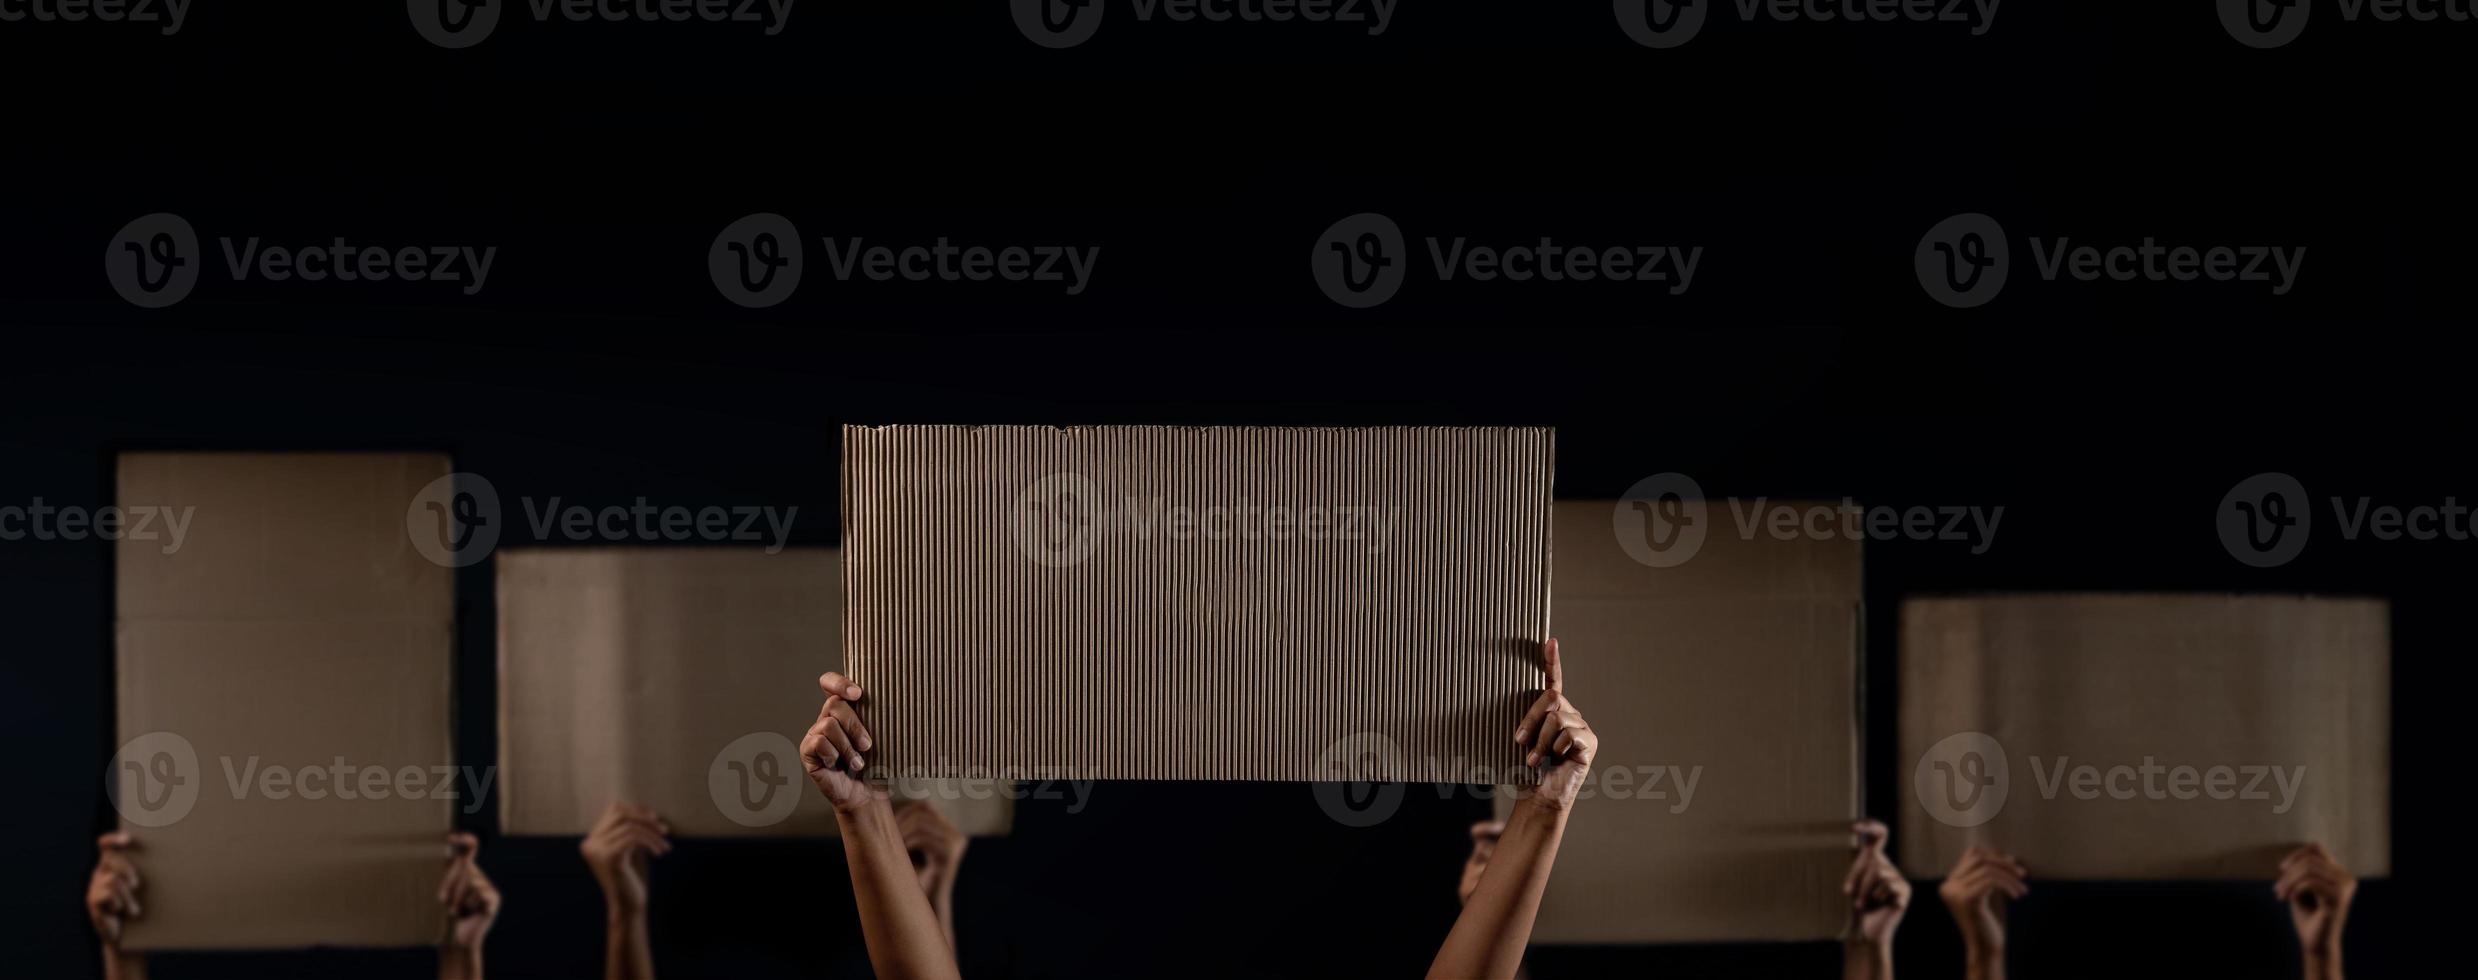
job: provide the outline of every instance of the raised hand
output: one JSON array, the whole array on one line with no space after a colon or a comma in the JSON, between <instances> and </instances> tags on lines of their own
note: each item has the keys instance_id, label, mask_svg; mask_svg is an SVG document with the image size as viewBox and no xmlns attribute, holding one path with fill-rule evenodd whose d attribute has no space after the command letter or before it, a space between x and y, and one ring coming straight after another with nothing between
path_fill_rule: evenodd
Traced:
<instances>
[{"instance_id":1,"label":"raised hand","mask_svg":"<svg viewBox=\"0 0 2478 980\"><path fill-rule=\"evenodd\" d=\"M875 748L871 736L854 708L864 695L859 685L839 673L829 672L819 677L819 685L825 700L814 723L807 731L800 744L801 757L809 777L839 812L847 813L874 803L884 803L889 798L883 787L872 787L863 777L866 753Z\"/></svg>"},{"instance_id":2,"label":"raised hand","mask_svg":"<svg viewBox=\"0 0 2478 980\"><path fill-rule=\"evenodd\" d=\"M1590 767L1598 746L1597 736L1566 696L1558 641L1552 638L1543 645L1542 652L1548 685L1527 712L1514 734L1515 743L1526 748L1526 766L1549 764L1550 768L1529 800L1559 811L1570 807L1589 778Z\"/></svg>"}]
</instances>

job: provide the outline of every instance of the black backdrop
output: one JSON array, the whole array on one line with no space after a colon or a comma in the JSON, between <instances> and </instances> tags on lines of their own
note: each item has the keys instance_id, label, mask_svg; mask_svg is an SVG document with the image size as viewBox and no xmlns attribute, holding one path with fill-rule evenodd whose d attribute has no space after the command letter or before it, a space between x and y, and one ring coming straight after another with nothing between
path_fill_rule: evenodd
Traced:
<instances>
[{"instance_id":1,"label":"black backdrop","mask_svg":"<svg viewBox=\"0 0 2478 980\"><path fill-rule=\"evenodd\" d=\"M2374 594L2395 601L2395 879L2368 884L2350 936L2358 976L2407 976L2438 956L2463 859L2442 828L2453 817L2473 543L2346 541L2325 534L2291 565L2252 570L2222 551L2210 513L2236 480L2278 469L2317 492L2430 504L2472 486L2463 369L2469 218L2461 57L2478 26L2341 23L2327 4L2300 42L2269 52L2236 45L2205 5L2006 4L1986 37L1946 25L1714 23L1688 46L1657 52L1627 42L1604 5L1407 4L1382 38L1335 26L1137 23L1122 4L1083 48L1036 48L994 3L797 7L781 37L735 25L541 24L513 13L477 48L446 52L419 39L397 5L209 5L170 38L125 25L0 23L9 191L1 200L0 503L106 504L112 451L135 447L446 449L508 497L801 507L795 543L832 544L838 422L1539 423L1560 428L1560 496L1611 497L1649 473L1685 471L1712 493L2006 507L1994 549L1871 544L1867 792L1883 801L1906 789L1891 741L1893 610L1903 595L1973 590L2160 589ZM1012 840L976 842L960 888L966 968L976 976L1407 975L1442 937L1473 802L1421 794L1379 831L1333 825L1301 787L1111 785L1082 814L1028 802ZM111 752L108 553L100 543L0 542L0 708L20 795L3 808L10 973L85 976L94 951L75 899L109 813L94 778ZM680 976L837 976L864 972L840 854L811 845L686 843L656 873L661 965ZM2016 975L2284 975L2294 967L2284 914L2261 885L2041 885L2016 911ZM718 298L702 262L721 225L752 211L781 211L810 235L1102 245L1098 276L1081 297L1025 286L831 282L813 252L809 282L784 306L748 312ZM1417 235L1707 247L1694 289L1679 297L1613 283L1412 283L1380 309L1344 311L1318 293L1303 258L1329 222L1373 209ZM205 281L176 308L135 310L106 285L98 257L124 221L156 210L182 213L206 236L500 246L489 288L469 299L430 285ZM2019 235L2309 246L2299 288L2037 282L2018 243L2012 285L1988 307L1952 311L1922 295L1909 260L1929 224L1975 209ZM484 812L485 862L510 899L489 950L501 976L587 975L599 957L597 898L570 841L499 839ZM1830 946L1540 950L1536 975L1793 976L1830 972ZM493 760L489 565L460 576L460 756ZM425 954L165 957L160 976L420 975ZM1951 925L1923 891L1900 944L1906 974L1958 976Z\"/></svg>"}]
</instances>

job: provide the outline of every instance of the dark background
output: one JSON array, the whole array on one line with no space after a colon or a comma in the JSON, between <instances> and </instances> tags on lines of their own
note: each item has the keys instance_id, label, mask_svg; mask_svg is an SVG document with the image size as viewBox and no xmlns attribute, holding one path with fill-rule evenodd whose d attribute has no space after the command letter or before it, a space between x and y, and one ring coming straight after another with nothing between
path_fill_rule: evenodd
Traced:
<instances>
[{"instance_id":1,"label":"dark background","mask_svg":"<svg viewBox=\"0 0 2478 980\"><path fill-rule=\"evenodd\" d=\"M2210 515L2238 479L2276 469L2325 494L2431 505L2468 488L2466 58L2478 24L2345 24L2326 3L2298 43L2257 52L2223 34L2209 4L2006 4L1983 38L1954 25L1714 23L1682 49L1647 51L1618 33L1606 4L1404 4L1382 38L1343 25L1144 24L1117 3L1092 43L1058 52L1027 43L999 3L800 4L778 38L746 25L537 23L513 9L480 47L446 52L419 39L398 4L196 4L177 37L134 25L0 24L8 191L0 203L0 503L108 504L112 453L125 447L445 449L508 498L801 507L794 543L832 544L840 422L1530 423L1560 428L1559 495L1610 498L1650 473L1688 472L1712 495L1856 496L1874 505L2004 505L1996 547L1871 543L1868 796L1897 800L1893 610L1904 595L1979 590L2190 590L2375 594L2395 603L2394 879L2366 885L2349 936L2355 976L2409 976L2448 942L2465 858L2444 829L2461 797L2473 542L2342 541L2325 523L2299 561L2258 571L2228 557ZM1415 791L1394 821L1360 832L1327 821L1304 786L1109 785L1083 814L1026 802L1013 839L976 841L960 884L965 968L975 976L1406 976L1423 968L1454 913L1451 889L1479 803ZM101 543L0 542L0 715L20 797L0 810L11 974L87 976L95 950L76 900L110 812L95 779L112 751L108 548ZM865 974L841 858L832 845L687 842L657 870L657 956L670 976L829 976ZM2265 885L2040 884L2014 911L2016 977L2293 975L2289 925ZM1376 209L1418 236L1707 247L1691 293L1606 283L1411 283L1383 308L1345 311L1317 292L1303 259L1332 220ZM489 289L470 299L436 284L230 283L214 268L178 307L135 310L106 286L99 255L123 222L154 210L183 213L205 238L499 245ZM509 902L489 945L498 976L577 977L599 969L598 898L570 840L496 839L489 808L471 825ZM832 282L814 241L819 236L1103 246L1094 287ZM2256 285L2039 283L2021 238L2308 246L2304 276L2285 298ZM755 210L785 213L811 241L809 279L787 304L753 312L723 302L702 267L716 230ZM1834 947L1538 949L1535 976L1829 976ZM1986 308L1950 311L1921 294L1909 259L1928 225L1970 209L1994 214L2016 239L2012 283ZM490 565L460 574L460 756L493 761ZM426 952L159 957L158 976L420 976ZM1924 887L1899 943L1905 975L1959 976L1951 922Z\"/></svg>"}]
</instances>

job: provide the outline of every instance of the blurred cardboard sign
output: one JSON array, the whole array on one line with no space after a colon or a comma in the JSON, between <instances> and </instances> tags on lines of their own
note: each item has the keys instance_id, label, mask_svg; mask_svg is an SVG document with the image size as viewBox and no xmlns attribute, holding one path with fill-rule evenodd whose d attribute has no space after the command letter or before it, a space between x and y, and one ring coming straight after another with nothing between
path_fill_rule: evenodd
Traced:
<instances>
[{"instance_id":1,"label":"blurred cardboard sign","mask_svg":"<svg viewBox=\"0 0 2478 980\"><path fill-rule=\"evenodd\" d=\"M130 923L125 943L141 950L431 945L445 924L436 898L453 811L477 789L454 766L450 731L453 603L449 568L425 559L410 538L408 513L449 487L450 461L439 455L136 453L118 458L118 506L186 516L183 539L124 537L116 544L118 733L123 745L106 780L123 824L140 842L144 914Z\"/></svg>"},{"instance_id":2,"label":"blurred cardboard sign","mask_svg":"<svg viewBox=\"0 0 2478 980\"><path fill-rule=\"evenodd\" d=\"M2305 842L2324 841L2355 874L2370 877L2389 874L2390 654L2388 605L2380 600L2204 595L2059 595L1911 600L1903 605L1902 723L1902 864L1914 876L1940 875L1974 842L2014 852L2037 878L2134 880L2271 878L2282 855Z\"/></svg>"},{"instance_id":3,"label":"blurred cardboard sign","mask_svg":"<svg viewBox=\"0 0 2478 980\"><path fill-rule=\"evenodd\" d=\"M902 773L940 775L976 767L1024 777L1093 779L1514 781L1527 778L1509 735L1543 676L1537 654L1546 629L1553 432L1527 428L1261 428L892 426L843 430L847 654L861 683L882 697L873 717L885 734L884 762ZM1268 698L1314 698L1314 708L1267 723Z\"/></svg>"},{"instance_id":4,"label":"blurred cardboard sign","mask_svg":"<svg viewBox=\"0 0 2478 980\"><path fill-rule=\"evenodd\" d=\"M828 836L837 830L831 808L805 777L796 745L822 704L817 675L839 668L840 559L828 549L617 548L507 551L497 555L503 831L521 835L583 835L612 801L626 801L656 809L679 837ZM899 785L898 796L931 800L967 834L1004 834L1011 825L1010 785L983 781Z\"/></svg>"},{"instance_id":5,"label":"blurred cardboard sign","mask_svg":"<svg viewBox=\"0 0 2478 980\"><path fill-rule=\"evenodd\" d=\"M1835 938L1846 920L1840 885L1851 859L1850 825L1859 812L1858 676L1862 635L1862 544L1844 536L1706 533L1690 552L1655 552L1659 516L1645 512L1646 500L1556 504L1554 623L1570 697L1602 738L1591 785L1575 808L1532 935L1543 944L1784 941ZM1783 501L1764 506L1802 511L1836 505ZM1715 502L1705 519L1728 527Z\"/></svg>"}]
</instances>

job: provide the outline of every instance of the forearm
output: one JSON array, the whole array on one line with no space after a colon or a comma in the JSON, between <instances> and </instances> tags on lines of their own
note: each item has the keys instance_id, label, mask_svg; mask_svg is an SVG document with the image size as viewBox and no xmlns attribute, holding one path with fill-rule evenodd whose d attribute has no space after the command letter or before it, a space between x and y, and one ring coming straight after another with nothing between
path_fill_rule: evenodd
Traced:
<instances>
[{"instance_id":1,"label":"forearm","mask_svg":"<svg viewBox=\"0 0 2478 980\"><path fill-rule=\"evenodd\" d=\"M2328 948L2306 951L2304 958L2304 980L2344 980L2341 950L2336 940Z\"/></svg>"},{"instance_id":2,"label":"forearm","mask_svg":"<svg viewBox=\"0 0 2478 980\"><path fill-rule=\"evenodd\" d=\"M1844 943L1844 980L1891 980L1894 976L1891 945L1880 945L1862 940L1855 940Z\"/></svg>"},{"instance_id":3,"label":"forearm","mask_svg":"<svg viewBox=\"0 0 2478 980\"><path fill-rule=\"evenodd\" d=\"M1965 975L1968 980L2005 980L2006 976L2004 953L2002 947L1988 947L1973 941L1965 941Z\"/></svg>"},{"instance_id":4,"label":"forearm","mask_svg":"<svg viewBox=\"0 0 2478 980\"><path fill-rule=\"evenodd\" d=\"M932 901L940 929L946 938L951 954L956 948L956 942L954 922L954 904L955 872L951 865L948 872L940 881Z\"/></svg>"},{"instance_id":5,"label":"forearm","mask_svg":"<svg viewBox=\"0 0 2478 980\"><path fill-rule=\"evenodd\" d=\"M632 910L613 906L606 912L606 940L604 977L608 980L652 980L655 975L651 954L647 915L643 909Z\"/></svg>"},{"instance_id":6,"label":"forearm","mask_svg":"<svg viewBox=\"0 0 2478 980\"><path fill-rule=\"evenodd\" d=\"M1568 819L1568 811L1538 802L1538 797L1528 797L1516 805L1482 878L1451 930L1429 971L1430 980L1475 980L1514 977L1519 970L1535 917Z\"/></svg>"},{"instance_id":7,"label":"forearm","mask_svg":"<svg viewBox=\"0 0 2478 980\"><path fill-rule=\"evenodd\" d=\"M851 812L837 813L867 949L876 975L882 980L956 980L958 974L954 954L927 897L923 894L888 804L880 799Z\"/></svg>"},{"instance_id":8,"label":"forearm","mask_svg":"<svg viewBox=\"0 0 2478 980\"><path fill-rule=\"evenodd\" d=\"M479 946L467 947L450 944L444 944L439 947L439 980L480 980L484 977L482 954Z\"/></svg>"},{"instance_id":9,"label":"forearm","mask_svg":"<svg viewBox=\"0 0 2478 980\"><path fill-rule=\"evenodd\" d=\"M147 961L143 954L107 947L103 949L103 974L106 980L147 980Z\"/></svg>"}]
</instances>

